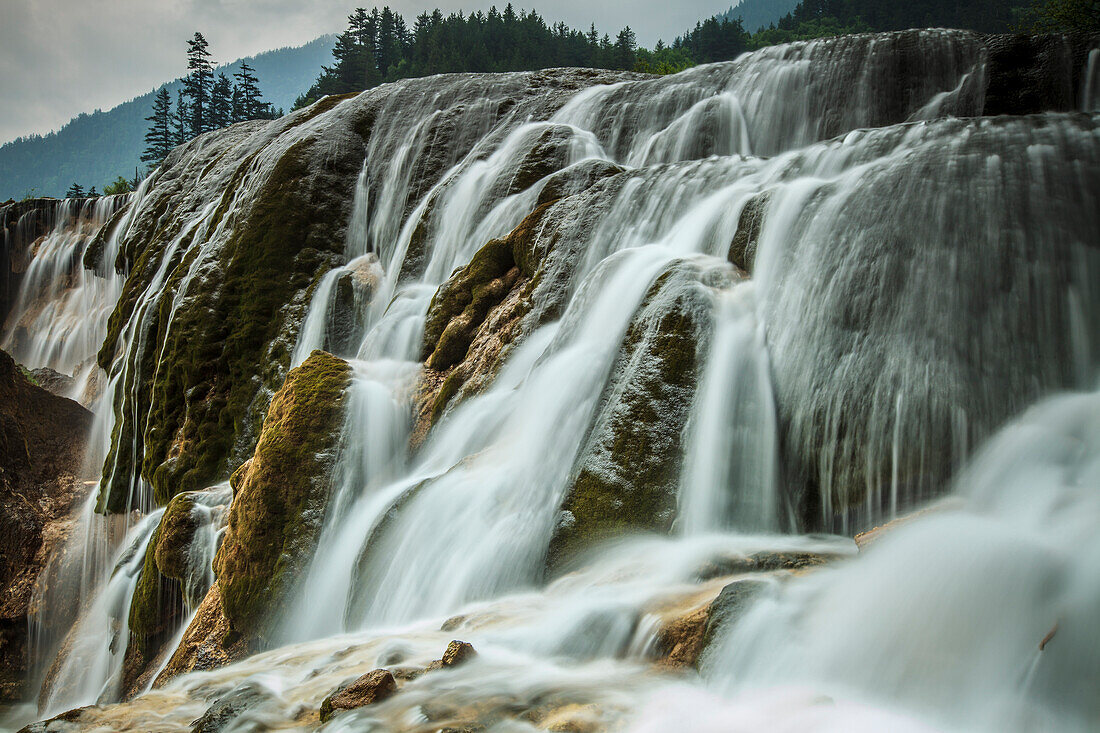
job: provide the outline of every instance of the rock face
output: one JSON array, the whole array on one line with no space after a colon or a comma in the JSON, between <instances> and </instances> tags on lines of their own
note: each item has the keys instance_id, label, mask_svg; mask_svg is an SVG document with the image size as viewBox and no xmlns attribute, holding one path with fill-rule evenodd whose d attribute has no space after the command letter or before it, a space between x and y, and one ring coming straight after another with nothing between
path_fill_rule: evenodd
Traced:
<instances>
[{"instance_id":1,"label":"rock face","mask_svg":"<svg viewBox=\"0 0 1100 733\"><path fill-rule=\"evenodd\" d=\"M197 610L195 617L185 632L182 640L153 684L155 688L161 687L179 675L194 671L202 671L225 666L246 657L250 652L246 637L231 628L222 607L220 590L216 582L211 588Z\"/></svg>"},{"instance_id":2,"label":"rock face","mask_svg":"<svg viewBox=\"0 0 1100 733\"><path fill-rule=\"evenodd\" d=\"M227 489L215 487L209 490L177 494L168 505L147 547L143 567L132 598L128 620L130 636L123 667L122 689L127 697L140 691L159 665L152 662L173 651L163 647L174 635L183 614L189 609L197 609L204 600L213 581L210 565L213 558L215 534L224 525L231 493Z\"/></svg>"},{"instance_id":3,"label":"rock face","mask_svg":"<svg viewBox=\"0 0 1100 733\"><path fill-rule=\"evenodd\" d=\"M316 350L301 366L291 371L284 385L273 398L252 460L243 476L237 478L238 487L229 513L228 528L214 564L225 614L233 629L254 639L264 635L267 610L279 608L287 593L293 589L312 556L322 525L331 486L331 475L344 417L344 395L351 378L351 368L345 361Z\"/></svg>"},{"instance_id":4,"label":"rock face","mask_svg":"<svg viewBox=\"0 0 1100 733\"><path fill-rule=\"evenodd\" d=\"M1010 114L1015 115L1034 114L1049 111L1079 111L1081 107L1089 50L1100 47L1100 34L1082 35L994 35L983 40L987 56L987 77L983 113L987 116Z\"/></svg>"},{"instance_id":5,"label":"rock face","mask_svg":"<svg viewBox=\"0 0 1100 733\"><path fill-rule=\"evenodd\" d=\"M86 436L91 424L91 414L74 401L58 397L30 383L8 354L0 351L0 526L4 527L0 535L0 700L17 700L26 694L28 615L36 584L53 548L60 546L71 524L70 515L88 490L80 479Z\"/></svg>"},{"instance_id":6,"label":"rock face","mask_svg":"<svg viewBox=\"0 0 1100 733\"><path fill-rule=\"evenodd\" d=\"M107 370L124 368L124 383L116 396L117 423L100 498L100 511L122 511L133 498L138 474L153 485L155 503L165 506L174 494L205 487L225 478L253 449L268 399L285 377L297 327L310 287L340 259L356 176L362 164L364 144L360 131L369 128L369 111L328 118L324 136L314 133L319 117L342 101L332 97L272 123L249 123L201 137L177 149L157 172L149 194L138 202L133 225L123 234L116 268L129 273L98 359Z\"/></svg>"},{"instance_id":7,"label":"rock face","mask_svg":"<svg viewBox=\"0 0 1100 733\"><path fill-rule=\"evenodd\" d=\"M551 202L539 207L505 238L491 241L476 253L469 264L455 272L439 289L431 301L425 323L421 356L425 363L417 391L417 420L412 437L414 447L420 444L445 410L486 385L496 373L508 348L524 333L523 320L530 310L533 289L537 284L539 257L530 249Z\"/></svg>"},{"instance_id":8,"label":"rock face","mask_svg":"<svg viewBox=\"0 0 1100 733\"><path fill-rule=\"evenodd\" d=\"M698 271L691 265L679 263L670 266L653 284L629 327L604 395L575 476L562 504L561 517L550 543L548 564L552 572L563 567L574 555L601 541L631 532L667 532L675 516L684 429L691 409L699 370L711 329L709 296Z\"/></svg>"},{"instance_id":9,"label":"rock face","mask_svg":"<svg viewBox=\"0 0 1100 733\"><path fill-rule=\"evenodd\" d=\"M326 698L322 703L320 709L320 721L326 722L339 712L357 708L383 701L397 693L397 685L394 677L387 669L377 669L362 676L347 686Z\"/></svg>"}]
</instances>

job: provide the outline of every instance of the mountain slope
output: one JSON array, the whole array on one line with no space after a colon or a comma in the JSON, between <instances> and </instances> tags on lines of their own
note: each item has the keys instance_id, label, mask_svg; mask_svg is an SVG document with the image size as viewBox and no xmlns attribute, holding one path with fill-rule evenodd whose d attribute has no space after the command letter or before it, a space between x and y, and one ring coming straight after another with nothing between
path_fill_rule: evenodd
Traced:
<instances>
[{"instance_id":1,"label":"mountain slope","mask_svg":"<svg viewBox=\"0 0 1100 733\"><path fill-rule=\"evenodd\" d=\"M29 194L40 196L62 196L72 182L100 188L120 175L132 177L140 162L140 155L144 148L145 117L149 114L156 89L108 110L79 115L54 133L17 139L0 147L0 200L23 197ZM290 109L296 97L312 84L322 64L330 62L335 36L326 35L299 47L273 50L219 67L218 71L231 75L244 61L253 66L265 98L277 108ZM181 82L177 80L166 84L174 99Z\"/></svg>"}]
</instances>

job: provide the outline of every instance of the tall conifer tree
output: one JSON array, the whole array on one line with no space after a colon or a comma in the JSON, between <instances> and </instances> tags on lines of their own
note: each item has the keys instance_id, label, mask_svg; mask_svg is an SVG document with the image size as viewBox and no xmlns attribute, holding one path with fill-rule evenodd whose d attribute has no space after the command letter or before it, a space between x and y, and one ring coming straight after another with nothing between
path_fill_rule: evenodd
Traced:
<instances>
[{"instance_id":1,"label":"tall conifer tree","mask_svg":"<svg viewBox=\"0 0 1100 733\"><path fill-rule=\"evenodd\" d=\"M185 93L189 100L189 112L190 136L193 137L213 129L211 125L210 104L213 82L213 68L207 42L200 32L196 32L188 44L188 67L189 73L184 82Z\"/></svg>"},{"instance_id":2,"label":"tall conifer tree","mask_svg":"<svg viewBox=\"0 0 1100 733\"><path fill-rule=\"evenodd\" d=\"M149 163L151 168L159 166L174 146L174 135L172 127L172 108L171 97L167 87L163 87L155 94L151 116L144 118L151 123L144 139L146 147L140 158L144 163Z\"/></svg>"}]
</instances>

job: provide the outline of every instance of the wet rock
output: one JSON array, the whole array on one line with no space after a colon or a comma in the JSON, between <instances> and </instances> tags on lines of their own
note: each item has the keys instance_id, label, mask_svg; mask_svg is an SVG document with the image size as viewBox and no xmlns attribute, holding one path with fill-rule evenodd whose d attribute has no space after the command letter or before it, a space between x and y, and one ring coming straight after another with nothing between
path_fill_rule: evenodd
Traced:
<instances>
[{"instance_id":1,"label":"wet rock","mask_svg":"<svg viewBox=\"0 0 1100 733\"><path fill-rule=\"evenodd\" d=\"M56 731L71 729L71 726L63 724L77 724L81 722L81 718L89 711L94 710L94 706L84 706L86 707L77 708L64 712L47 720L35 722L21 728L17 733L52 733Z\"/></svg>"},{"instance_id":2,"label":"wet rock","mask_svg":"<svg viewBox=\"0 0 1100 733\"><path fill-rule=\"evenodd\" d=\"M1046 34L1042 35L993 35L983 39L987 55L985 74L987 80L982 114L989 116L1009 114L1022 115L1051 111L1078 111L1081 107L1081 95L1090 49L1100 48L1100 34Z\"/></svg>"},{"instance_id":3,"label":"wet rock","mask_svg":"<svg viewBox=\"0 0 1100 733\"><path fill-rule=\"evenodd\" d=\"M214 566L220 589L223 608L232 628L250 637L264 637L268 609L278 608L300 580L301 571L308 565L320 532L331 489L331 480L345 412L345 394L351 378L351 368L345 361L316 350L302 365L290 372L285 383L272 400L250 468L238 481L238 488L229 513L228 526Z\"/></svg>"},{"instance_id":4,"label":"wet rock","mask_svg":"<svg viewBox=\"0 0 1100 733\"><path fill-rule=\"evenodd\" d=\"M713 589L691 598L687 598L681 607L670 610L657 610L662 620L655 633L650 655L656 664L662 667L681 668L697 667L702 656L712 644L720 630L737 620L772 581L758 578L747 578L727 584L715 595Z\"/></svg>"},{"instance_id":5,"label":"wet rock","mask_svg":"<svg viewBox=\"0 0 1100 733\"><path fill-rule=\"evenodd\" d=\"M225 666L246 657L251 651L244 636L232 629L222 607L219 586L215 582L198 608L179 645L173 652L164 669L153 682L153 688L160 688L179 675L194 671L210 670Z\"/></svg>"},{"instance_id":6,"label":"wet rock","mask_svg":"<svg viewBox=\"0 0 1100 733\"><path fill-rule=\"evenodd\" d=\"M579 193L589 188L600 180L623 172L625 169L609 161L598 159L590 159L579 162L552 175L546 182L540 192L537 202L538 206Z\"/></svg>"},{"instance_id":7,"label":"wet rock","mask_svg":"<svg viewBox=\"0 0 1100 733\"><path fill-rule=\"evenodd\" d=\"M683 434L692 404L701 360L710 332L710 299L707 287L700 282L701 273L691 264L675 263L657 278L629 326L580 459L577 472L561 506L561 518L550 541L548 567L551 573L560 572L577 554L602 541L633 532L668 532L675 516Z\"/></svg>"},{"instance_id":8,"label":"wet rock","mask_svg":"<svg viewBox=\"0 0 1100 733\"><path fill-rule=\"evenodd\" d=\"M364 324L363 320L369 304L378 288L384 275L376 255L371 253L348 265L348 270L339 276L334 286L333 298L330 311L330 320L325 333L325 349L333 353L351 353L358 347L359 343L352 343L350 339L361 336Z\"/></svg>"},{"instance_id":9,"label":"wet rock","mask_svg":"<svg viewBox=\"0 0 1100 733\"><path fill-rule=\"evenodd\" d=\"M43 571L54 549L62 545L71 528L70 513L91 487L78 478L82 467L86 436L93 416L75 401L59 397L31 383L7 353L0 352L0 526L4 527L0 535L0 700L18 700L26 694L28 616L37 585L51 582ZM59 608L46 610L47 633L64 633L76 608Z\"/></svg>"},{"instance_id":10,"label":"wet rock","mask_svg":"<svg viewBox=\"0 0 1100 733\"><path fill-rule=\"evenodd\" d=\"M524 318L530 311L532 290L537 281L542 255L535 243L542 220L549 208L548 204L539 207L505 238L491 241L439 288L431 303L426 320L421 356L426 361L415 388L414 403L417 416L410 440L412 448L418 447L445 411L487 386L498 370L509 348L525 334Z\"/></svg>"},{"instance_id":11,"label":"wet rock","mask_svg":"<svg viewBox=\"0 0 1100 733\"><path fill-rule=\"evenodd\" d=\"M782 552L762 551L746 557L729 557L715 558L702 567L697 574L698 580L704 581L719 577L748 573L756 573L783 570L795 570L822 565L836 558L830 556L808 552Z\"/></svg>"},{"instance_id":12,"label":"wet rock","mask_svg":"<svg viewBox=\"0 0 1100 733\"><path fill-rule=\"evenodd\" d=\"M188 492L176 495L166 509L146 549L145 561L131 601L128 623L131 635L123 665L123 697L130 697L144 689L165 656L174 652L164 646L175 634L184 613L199 606L207 594L211 580L209 573L212 534L224 526L230 495L224 488L215 487L201 492Z\"/></svg>"},{"instance_id":13,"label":"wet rock","mask_svg":"<svg viewBox=\"0 0 1100 733\"><path fill-rule=\"evenodd\" d=\"M543 730L561 733L595 733L605 728L600 710L595 705L587 704L569 704L553 710L538 719L538 726Z\"/></svg>"},{"instance_id":14,"label":"wet rock","mask_svg":"<svg viewBox=\"0 0 1100 733\"><path fill-rule=\"evenodd\" d=\"M704 628L700 652L710 646L722 629L727 628L742 616L770 585L769 581L761 579L742 579L726 585L711 604Z\"/></svg>"},{"instance_id":15,"label":"wet rock","mask_svg":"<svg viewBox=\"0 0 1100 733\"><path fill-rule=\"evenodd\" d=\"M429 671L458 666L467 662L477 656L477 654L473 646L469 643L457 640L451 640L441 659L431 662L426 669Z\"/></svg>"},{"instance_id":16,"label":"wet rock","mask_svg":"<svg viewBox=\"0 0 1100 733\"><path fill-rule=\"evenodd\" d=\"M398 689L394 676L387 669L376 669L362 676L347 686L338 690L323 701L320 708L320 721L326 722L339 712L369 705L385 700L397 693Z\"/></svg>"},{"instance_id":17,"label":"wet rock","mask_svg":"<svg viewBox=\"0 0 1100 733\"><path fill-rule=\"evenodd\" d=\"M115 409L120 418L101 492L100 511L121 512L130 504L133 476L138 474L152 485L157 504L166 505L174 494L203 488L224 479L255 447L269 399L285 379L299 323L307 307L307 293L343 256L346 226L365 145L357 130L358 113L330 111L324 136L304 134L300 128L316 110L304 109L275 121L240 124L178 147L154 175L156 179L121 243L116 269L129 272L97 359L109 372L125 347L134 348ZM121 337L132 320L140 337L130 345ZM210 227L186 228L206 210ZM156 274L167 267L164 283L156 284ZM134 310L147 301L149 308L139 315Z\"/></svg>"},{"instance_id":18,"label":"wet rock","mask_svg":"<svg viewBox=\"0 0 1100 733\"><path fill-rule=\"evenodd\" d=\"M252 685L246 685L236 689L215 701L200 718L192 722L191 733L219 733L230 728L244 713L261 705L272 698L271 694L265 689Z\"/></svg>"},{"instance_id":19,"label":"wet rock","mask_svg":"<svg viewBox=\"0 0 1100 733\"><path fill-rule=\"evenodd\" d=\"M658 663L663 666L676 667L694 667L704 647L704 640L711 608L708 604L692 609L662 625L657 632L654 645Z\"/></svg>"},{"instance_id":20,"label":"wet rock","mask_svg":"<svg viewBox=\"0 0 1100 733\"><path fill-rule=\"evenodd\" d=\"M766 192L750 198L741 211L736 232L730 246L727 257L730 262L749 274L753 274L757 245L770 197L770 193Z\"/></svg>"}]
</instances>

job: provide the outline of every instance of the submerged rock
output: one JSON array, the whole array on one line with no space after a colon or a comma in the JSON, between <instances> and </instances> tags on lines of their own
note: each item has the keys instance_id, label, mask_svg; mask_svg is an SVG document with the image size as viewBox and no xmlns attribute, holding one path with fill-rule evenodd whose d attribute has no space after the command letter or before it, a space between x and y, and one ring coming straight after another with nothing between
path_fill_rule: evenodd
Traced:
<instances>
[{"instance_id":1,"label":"submerged rock","mask_svg":"<svg viewBox=\"0 0 1100 733\"><path fill-rule=\"evenodd\" d=\"M234 690L220 698L199 718L192 723L191 733L218 733L232 728L235 721L247 711L265 703L272 698L271 693L259 686L247 684Z\"/></svg>"},{"instance_id":2,"label":"submerged rock","mask_svg":"<svg viewBox=\"0 0 1100 733\"><path fill-rule=\"evenodd\" d=\"M385 700L397 693L397 684L393 675L387 669L376 669L360 677L347 686L342 688L325 698L320 707L320 721L326 722L339 712L369 705Z\"/></svg>"},{"instance_id":3,"label":"submerged rock","mask_svg":"<svg viewBox=\"0 0 1100 733\"><path fill-rule=\"evenodd\" d=\"M301 571L308 565L320 532L331 488L331 477L345 413L345 393L351 378L351 366L326 352L315 351L302 365L290 372L284 385L273 398L248 472L237 478L238 487L229 514L226 536L214 562L223 608L232 628L250 637L263 637L269 612L278 609L300 579Z\"/></svg>"}]
</instances>

